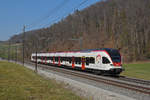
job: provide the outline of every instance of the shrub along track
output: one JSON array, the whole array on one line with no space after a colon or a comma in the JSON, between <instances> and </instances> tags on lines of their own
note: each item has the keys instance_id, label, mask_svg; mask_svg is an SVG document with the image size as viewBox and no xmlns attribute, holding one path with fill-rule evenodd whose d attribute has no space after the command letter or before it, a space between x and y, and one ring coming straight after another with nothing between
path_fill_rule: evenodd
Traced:
<instances>
[{"instance_id":1,"label":"shrub along track","mask_svg":"<svg viewBox=\"0 0 150 100\"><path fill-rule=\"evenodd\" d=\"M118 77L116 80L116 76L114 79L114 77L112 78L104 76L100 76L87 73L79 72L81 71L68 70L61 67L51 67L46 65L38 64L38 68L39 67L50 70L62 73L71 75L83 78L88 79L93 81L102 83L115 86L123 88L134 91L139 92L141 93L150 95L150 87L148 85L150 84L149 81L142 80L138 79L134 79L121 76L122 77ZM31 65L35 65L34 63L30 62L26 62L26 63ZM129 83L131 82L138 83L142 85L135 84ZM146 84L147 86L144 85ZM121 81L122 80L124 81Z\"/></svg>"}]
</instances>

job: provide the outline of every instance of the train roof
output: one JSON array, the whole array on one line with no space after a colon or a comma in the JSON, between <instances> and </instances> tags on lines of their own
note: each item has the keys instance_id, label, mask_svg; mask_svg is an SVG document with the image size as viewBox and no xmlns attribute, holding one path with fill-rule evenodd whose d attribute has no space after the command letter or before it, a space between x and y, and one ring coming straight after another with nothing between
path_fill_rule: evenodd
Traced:
<instances>
[{"instance_id":1,"label":"train roof","mask_svg":"<svg viewBox=\"0 0 150 100\"><path fill-rule=\"evenodd\" d=\"M95 51L103 51L103 50L108 52L119 51L117 49L109 48L99 48L95 49L91 49L79 50L67 51L63 51L49 52L50 53L57 53L70 52L78 52L85 53ZM39 52L42 53L47 53L45 52Z\"/></svg>"},{"instance_id":2,"label":"train roof","mask_svg":"<svg viewBox=\"0 0 150 100\"><path fill-rule=\"evenodd\" d=\"M108 52L112 51L116 51L118 49L108 48L100 48L96 49L92 49L82 50L79 52L88 52L97 51L104 50Z\"/></svg>"}]
</instances>

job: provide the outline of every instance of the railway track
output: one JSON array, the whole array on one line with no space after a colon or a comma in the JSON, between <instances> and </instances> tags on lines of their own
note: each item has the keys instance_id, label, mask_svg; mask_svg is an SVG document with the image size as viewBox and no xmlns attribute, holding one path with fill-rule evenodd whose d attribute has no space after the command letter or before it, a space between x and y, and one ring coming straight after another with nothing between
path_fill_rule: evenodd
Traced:
<instances>
[{"instance_id":1,"label":"railway track","mask_svg":"<svg viewBox=\"0 0 150 100\"><path fill-rule=\"evenodd\" d=\"M150 81L146 80L145 80L134 78L127 77L123 76L119 76L118 79L121 80L135 83L139 84L144 85L150 86Z\"/></svg>"},{"instance_id":2,"label":"railway track","mask_svg":"<svg viewBox=\"0 0 150 100\"><path fill-rule=\"evenodd\" d=\"M86 73L83 73L79 71L68 70L61 68L55 67L51 67L46 65L42 65L40 64L37 66L44 68L44 69L48 69L53 71L60 72L62 73L71 75L83 78L88 79L93 81L102 83L115 86L126 89L138 92L145 94L150 95L150 87L148 86L143 86L146 85L144 84L149 85L150 84L149 81L142 80L142 81L138 79L134 79L125 77L119 77L118 79L110 78L110 77L108 78L103 76L99 76ZM130 83L131 80L136 83L143 84L145 85L142 85L134 84ZM33 66L33 63L29 62L28 63L28 64L32 64ZM124 81L119 81L122 80Z\"/></svg>"}]
</instances>

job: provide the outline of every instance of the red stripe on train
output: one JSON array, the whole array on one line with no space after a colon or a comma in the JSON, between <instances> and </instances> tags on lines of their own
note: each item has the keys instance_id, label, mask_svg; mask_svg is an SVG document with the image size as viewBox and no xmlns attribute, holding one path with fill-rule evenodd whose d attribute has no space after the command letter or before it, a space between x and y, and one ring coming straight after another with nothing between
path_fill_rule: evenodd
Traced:
<instances>
[{"instance_id":1,"label":"red stripe on train","mask_svg":"<svg viewBox=\"0 0 150 100\"><path fill-rule=\"evenodd\" d=\"M85 59L86 58L82 57L82 70L86 69L85 68Z\"/></svg>"},{"instance_id":2,"label":"red stripe on train","mask_svg":"<svg viewBox=\"0 0 150 100\"><path fill-rule=\"evenodd\" d=\"M45 64L47 64L47 60L45 56Z\"/></svg>"},{"instance_id":3,"label":"red stripe on train","mask_svg":"<svg viewBox=\"0 0 150 100\"><path fill-rule=\"evenodd\" d=\"M75 66L75 62L74 64L75 60L74 62L74 57L72 57L72 68L76 67Z\"/></svg>"},{"instance_id":4,"label":"red stripe on train","mask_svg":"<svg viewBox=\"0 0 150 100\"><path fill-rule=\"evenodd\" d=\"M116 66L121 66L121 62L113 62L113 65Z\"/></svg>"},{"instance_id":5,"label":"red stripe on train","mask_svg":"<svg viewBox=\"0 0 150 100\"><path fill-rule=\"evenodd\" d=\"M58 59L58 66L61 66L60 56Z\"/></svg>"},{"instance_id":6,"label":"red stripe on train","mask_svg":"<svg viewBox=\"0 0 150 100\"><path fill-rule=\"evenodd\" d=\"M55 64L55 57L53 55L53 64Z\"/></svg>"}]
</instances>

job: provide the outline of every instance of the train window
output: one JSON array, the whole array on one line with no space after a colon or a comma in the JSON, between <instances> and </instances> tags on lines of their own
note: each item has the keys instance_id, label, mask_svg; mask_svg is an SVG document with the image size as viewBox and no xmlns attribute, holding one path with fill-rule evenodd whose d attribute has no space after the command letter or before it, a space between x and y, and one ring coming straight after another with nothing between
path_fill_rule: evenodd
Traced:
<instances>
[{"instance_id":1,"label":"train window","mask_svg":"<svg viewBox=\"0 0 150 100\"><path fill-rule=\"evenodd\" d=\"M61 63L63 61L62 58L63 57L59 57Z\"/></svg>"},{"instance_id":2,"label":"train window","mask_svg":"<svg viewBox=\"0 0 150 100\"><path fill-rule=\"evenodd\" d=\"M65 61L68 62L69 61L67 56L66 58L65 56Z\"/></svg>"},{"instance_id":3,"label":"train window","mask_svg":"<svg viewBox=\"0 0 150 100\"><path fill-rule=\"evenodd\" d=\"M90 57L89 59L89 63L90 63L94 64L95 62L95 58L94 57Z\"/></svg>"},{"instance_id":4,"label":"train window","mask_svg":"<svg viewBox=\"0 0 150 100\"><path fill-rule=\"evenodd\" d=\"M88 57L86 57L86 65L89 65L89 62L90 58Z\"/></svg>"},{"instance_id":5,"label":"train window","mask_svg":"<svg viewBox=\"0 0 150 100\"><path fill-rule=\"evenodd\" d=\"M74 60L75 64L78 64L77 57L75 57Z\"/></svg>"},{"instance_id":6,"label":"train window","mask_svg":"<svg viewBox=\"0 0 150 100\"><path fill-rule=\"evenodd\" d=\"M31 57L34 59L34 56Z\"/></svg>"},{"instance_id":7,"label":"train window","mask_svg":"<svg viewBox=\"0 0 150 100\"><path fill-rule=\"evenodd\" d=\"M111 62L107 59L109 58L103 57L102 58L102 63L105 64L109 64Z\"/></svg>"},{"instance_id":8,"label":"train window","mask_svg":"<svg viewBox=\"0 0 150 100\"><path fill-rule=\"evenodd\" d=\"M64 57L61 57L61 61L64 61Z\"/></svg>"},{"instance_id":9,"label":"train window","mask_svg":"<svg viewBox=\"0 0 150 100\"><path fill-rule=\"evenodd\" d=\"M46 57L47 60L50 60L50 57Z\"/></svg>"},{"instance_id":10,"label":"train window","mask_svg":"<svg viewBox=\"0 0 150 100\"><path fill-rule=\"evenodd\" d=\"M53 60L53 57L50 57L50 60Z\"/></svg>"},{"instance_id":11,"label":"train window","mask_svg":"<svg viewBox=\"0 0 150 100\"><path fill-rule=\"evenodd\" d=\"M51 57L49 55L48 60L51 60Z\"/></svg>"},{"instance_id":12,"label":"train window","mask_svg":"<svg viewBox=\"0 0 150 100\"><path fill-rule=\"evenodd\" d=\"M33 59L36 59L34 57L36 56L32 56Z\"/></svg>"},{"instance_id":13,"label":"train window","mask_svg":"<svg viewBox=\"0 0 150 100\"><path fill-rule=\"evenodd\" d=\"M56 57L56 61L58 62L58 57Z\"/></svg>"},{"instance_id":14,"label":"train window","mask_svg":"<svg viewBox=\"0 0 150 100\"><path fill-rule=\"evenodd\" d=\"M68 62L69 62L70 58L69 60L69 57L64 57L64 60Z\"/></svg>"},{"instance_id":15,"label":"train window","mask_svg":"<svg viewBox=\"0 0 150 100\"><path fill-rule=\"evenodd\" d=\"M75 64L81 64L81 58L79 57L75 57L74 60L75 60Z\"/></svg>"},{"instance_id":16,"label":"train window","mask_svg":"<svg viewBox=\"0 0 150 100\"><path fill-rule=\"evenodd\" d=\"M81 64L81 57L76 57L76 62L77 64Z\"/></svg>"},{"instance_id":17,"label":"train window","mask_svg":"<svg viewBox=\"0 0 150 100\"><path fill-rule=\"evenodd\" d=\"M58 57L55 57L55 61L58 62Z\"/></svg>"},{"instance_id":18,"label":"train window","mask_svg":"<svg viewBox=\"0 0 150 100\"><path fill-rule=\"evenodd\" d=\"M72 63L72 58L71 57L67 58L69 59L69 63Z\"/></svg>"},{"instance_id":19,"label":"train window","mask_svg":"<svg viewBox=\"0 0 150 100\"><path fill-rule=\"evenodd\" d=\"M81 64L81 57L78 57L79 62L77 63Z\"/></svg>"},{"instance_id":20,"label":"train window","mask_svg":"<svg viewBox=\"0 0 150 100\"><path fill-rule=\"evenodd\" d=\"M64 60L67 61L67 57L64 57Z\"/></svg>"},{"instance_id":21,"label":"train window","mask_svg":"<svg viewBox=\"0 0 150 100\"><path fill-rule=\"evenodd\" d=\"M67 63L69 61L67 56L66 59Z\"/></svg>"},{"instance_id":22,"label":"train window","mask_svg":"<svg viewBox=\"0 0 150 100\"><path fill-rule=\"evenodd\" d=\"M38 59L41 59L41 56L38 56Z\"/></svg>"},{"instance_id":23,"label":"train window","mask_svg":"<svg viewBox=\"0 0 150 100\"><path fill-rule=\"evenodd\" d=\"M66 57L62 57L63 61L66 61Z\"/></svg>"}]
</instances>

